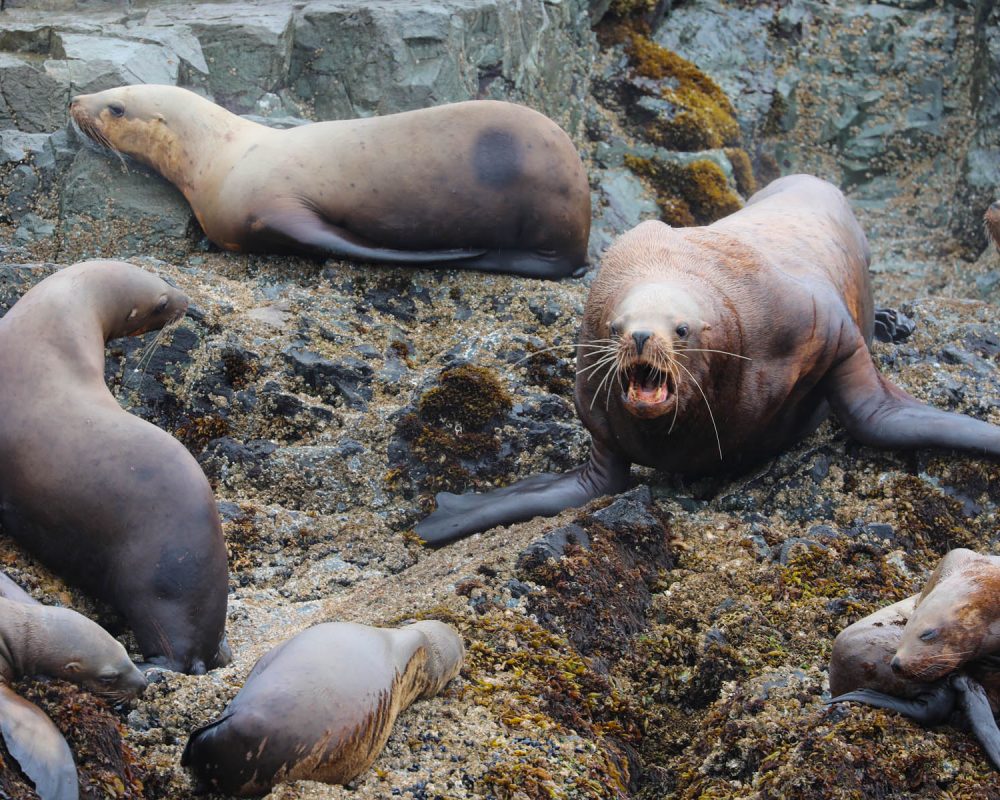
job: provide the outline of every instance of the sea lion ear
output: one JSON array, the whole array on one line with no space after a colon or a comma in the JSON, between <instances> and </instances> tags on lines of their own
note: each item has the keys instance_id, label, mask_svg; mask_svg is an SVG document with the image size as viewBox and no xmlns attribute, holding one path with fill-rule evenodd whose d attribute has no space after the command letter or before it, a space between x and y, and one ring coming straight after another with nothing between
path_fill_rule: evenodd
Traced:
<instances>
[{"instance_id":1,"label":"sea lion ear","mask_svg":"<svg viewBox=\"0 0 1000 800\"><path fill-rule=\"evenodd\" d=\"M156 113L152 116L154 120L161 123L165 123L166 121L164 116L160 113Z\"/></svg>"},{"instance_id":2,"label":"sea lion ear","mask_svg":"<svg viewBox=\"0 0 1000 800\"><path fill-rule=\"evenodd\" d=\"M80 662L76 661L71 661L64 665L64 668L67 673L74 674L78 673L82 671L82 666Z\"/></svg>"}]
</instances>

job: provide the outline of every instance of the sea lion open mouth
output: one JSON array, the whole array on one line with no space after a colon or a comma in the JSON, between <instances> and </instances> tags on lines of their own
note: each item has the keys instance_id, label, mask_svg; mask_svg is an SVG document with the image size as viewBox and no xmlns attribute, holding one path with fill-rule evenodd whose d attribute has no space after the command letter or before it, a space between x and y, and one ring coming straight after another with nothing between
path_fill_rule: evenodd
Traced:
<instances>
[{"instance_id":1,"label":"sea lion open mouth","mask_svg":"<svg viewBox=\"0 0 1000 800\"><path fill-rule=\"evenodd\" d=\"M638 409L647 409L652 406L662 406L675 396L676 388L673 375L669 372L663 371L652 365L644 362L631 365L625 371L625 376L628 382L623 399L626 406Z\"/></svg>"}]
</instances>

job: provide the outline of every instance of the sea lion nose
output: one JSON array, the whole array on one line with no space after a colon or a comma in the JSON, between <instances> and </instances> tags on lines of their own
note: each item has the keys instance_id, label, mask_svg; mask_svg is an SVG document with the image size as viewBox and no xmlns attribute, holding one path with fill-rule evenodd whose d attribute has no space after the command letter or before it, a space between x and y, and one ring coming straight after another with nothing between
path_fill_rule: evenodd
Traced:
<instances>
[{"instance_id":1,"label":"sea lion nose","mask_svg":"<svg viewBox=\"0 0 1000 800\"><path fill-rule=\"evenodd\" d=\"M900 674L902 671L901 663L898 656L894 656L890 662L890 666L894 674Z\"/></svg>"},{"instance_id":2,"label":"sea lion nose","mask_svg":"<svg viewBox=\"0 0 1000 800\"><path fill-rule=\"evenodd\" d=\"M632 337L636 347L637 354L641 355L645 344L651 335L649 332L641 331L633 332Z\"/></svg>"}]
</instances>

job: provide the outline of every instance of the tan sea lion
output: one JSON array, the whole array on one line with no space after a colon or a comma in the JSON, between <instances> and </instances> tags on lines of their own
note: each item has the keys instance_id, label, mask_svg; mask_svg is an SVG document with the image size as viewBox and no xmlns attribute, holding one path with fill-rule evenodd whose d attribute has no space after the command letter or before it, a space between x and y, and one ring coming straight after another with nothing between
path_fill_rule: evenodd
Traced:
<instances>
[{"instance_id":1,"label":"tan sea lion","mask_svg":"<svg viewBox=\"0 0 1000 800\"><path fill-rule=\"evenodd\" d=\"M997 249L1000 250L1000 201L994 201L988 208L984 215L984 227L988 237Z\"/></svg>"},{"instance_id":2,"label":"tan sea lion","mask_svg":"<svg viewBox=\"0 0 1000 800\"><path fill-rule=\"evenodd\" d=\"M155 276L125 262L95 261L64 268L29 290L0 321L0 523L4 530L60 575L119 610L133 630L147 662L170 669L197 673L229 661L224 632L228 587L227 557L214 497L205 476L191 454L172 436L122 409L104 383L105 341L157 329L183 316L188 298Z\"/></svg>"},{"instance_id":3,"label":"tan sea lion","mask_svg":"<svg viewBox=\"0 0 1000 800\"><path fill-rule=\"evenodd\" d=\"M379 117L308 124L282 131L246 120L183 88L160 85L135 85L74 97L69 111L81 130L94 140L151 166L182 191L209 239L229 251L296 252L356 260L410 265L431 264L547 278L563 278L585 268L590 221L590 196L587 176L573 143L556 123L528 108L498 101L470 101Z\"/></svg>"},{"instance_id":4,"label":"tan sea lion","mask_svg":"<svg viewBox=\"0 0 1000 800\"><path fill-rule=\"evenodd\" d=\"M217 720L192 732L180 762L192 769L204 789L242 796L263 795L278 783L304 779L344 785L369 767L383 748L398 714L415 700L436 695L458 674L465 653L461 639L451 627L438 621L421 621L393 631L350 623L326 623L309 628L265 654L253 668L241 690Z\"/></svg>"},{"instance_id":5,"label":"tan sea lion","mask_svg":"<svg viewBox=\"0 0 1000 800\"><path fill-rule=\"evenodd\" d=\"M78 779L71 751L63 736L44 712L15 693L9 684L27 676L42 676L69 681L116 702L137 696L146 686L146 679L129 658L123 646L98 625L75 611L39 604L25 594L26 600L14 600L0 596L0 732L11 755L32 782L41 800L75 800L78 796Z\"/></svg>"},{"instance_id":6,"label":"tan sea lion","mask_svg":"<svg viewBox=\"0 0 1000 800\"><path fill-rule=\"evenodd\" d=\"M959 708L993 764L1000 770L1000 734L994 717L1000 710L1000 558L955 548L944 556L920 593L879 610L844 629L835 640L829 668L831 703L852 701L894 710L930 726L946 721Z\"/></svg>"},{"instance_id":7,"label":"tan sea lion","mask_svg":"<svg viewBox=\"0 0 1000 800\"><path fill-rule=\"evenodd\" d=\"M812 176L796 175L779 179L752 197L743 209L706 227L676 228L648 220L620 237L609 249L590 290L578 344L575 406L593 441L589 463L564 475L539 475L484 495L438 494L438 509L414 528L422 539L435 545L468 534L581 505L598 496L619 492L628 484L630 462L686 475L728 472L774 454L813 431L832 410L851 435L868 445L890 448L941 447L1000 457L1000 427L925 406L879 375L868 351L876 321L869 278L869 251L865 236L839 189Z\"/></svg>"}]
</instances>

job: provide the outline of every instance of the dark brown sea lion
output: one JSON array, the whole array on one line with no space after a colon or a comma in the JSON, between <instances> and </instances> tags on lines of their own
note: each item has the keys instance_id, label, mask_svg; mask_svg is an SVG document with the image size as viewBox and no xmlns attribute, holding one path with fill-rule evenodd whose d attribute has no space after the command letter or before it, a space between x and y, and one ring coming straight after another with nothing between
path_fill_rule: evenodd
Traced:
<instances>
[{"instance_id":1,"label":"dark brown sea lion","mask_svg":"<svg viewBox=\"0 0 1000 800\"><path fill-rule=\"evenodd\" d=\"M424 620L393 631L349 623L330 623L313 626L270 651L257 662L242 688L218 720L192 732L180 762L194 771L203 788L246 797L264 794L278 783L303 779L344 784L369 767L385 745L397 715L416 699L434 696L459 672L465 652L460 637L447 624Z\"/></svg>"},{"instance_id":2,"label":"dark brown sea lion","mask_svg":"<svg viewBox=\"0 0 1000 800\"><path fill-rule=\"evenodd\" d=\"M0 525L55 572L118 609L131 627L147 662L174 670L199 673L229 661L224 635L228 587L227 557L214 496L202 471L188 451L168 433L122 409L104 383L105 341L156 329L183 316L188 298L155 276L125 262L96 262L77 264L51 275L26 293L0 321Z\"/></svg>"},{"instance_id":3,"label":"dark brown sea lion","mask_svg":"<svg viewBox=\"0 0 1000 800\"><path fill-rule=\"evenodd\" d=\"M959 708L993 764L1000 770L1000 734L994 716L1000 708L1000 558L957 548L944 556L920 593L879 610L841 631L834 644L829 669L831 703L852 701L894 710L929 725L946 721Z\"/></svg>"},{"instance_id":4,"label":"dark brown sea lion","mask_svg":"<svg viewBox=\"0 0 1000 800\"><path fill-rule=\"evenodd\" d=\"M437 544L481 530L579 506L596 497L621 491L628 483L630 462L687 475L727 472L776 453L815 430L831 409L851 434L866 444L889 448L943 447L1000 457L1000 427L925 406L882 377L874 367L868 348L875 322L868 268L869 252L866 239L843 194L831 184L810 176L796 175L780 179L752 197L745 208L707 227L672 228L658 221L646 221L619 238L608 251L588 297L577 351L576 410L593 437L589 463L564 475L540 475L484 495L438 494L438 509L414 529L426 541Z\"/></svg>"},{"instance_id":5,"label":"dark brown sea lion","mask_svg":"<svg viewBox=\"0 0 1000 800\"><path fill-rule=\"evenodd\" d=\"M73 98L70 111L79 128L96 141L151 166L182 190L207 236L219 246L236 251L299 252L358 260L411 265L430 264L557 279L583 270L591 221L588 178L573 144L557 124L529 108L496 101L470 101L380 117L315 123L287 130L272 129L237 116L190 91L172 86L137 84Z\"/></svg>"},{"instance_id":6,"label":"dark brown sea lion","mask_svg":"<svg viewBox=\"0 0 1000 800\"><path fill-rule=\"evenodd\" d=\"M146 688L146 679L129 658L123 646L98 625L73 610L39 604L22 592L24 600L10 600L6 595L0 598L0 732L11 755L32 782L41 800L75 800L78 796L78 779L71 751L59 730L41 710L15 693L10 684L26 676L44 676L73 682L115 702L136 696ZM9 578L3 575L5 588Z\"/></svg>"}]
</instances>

